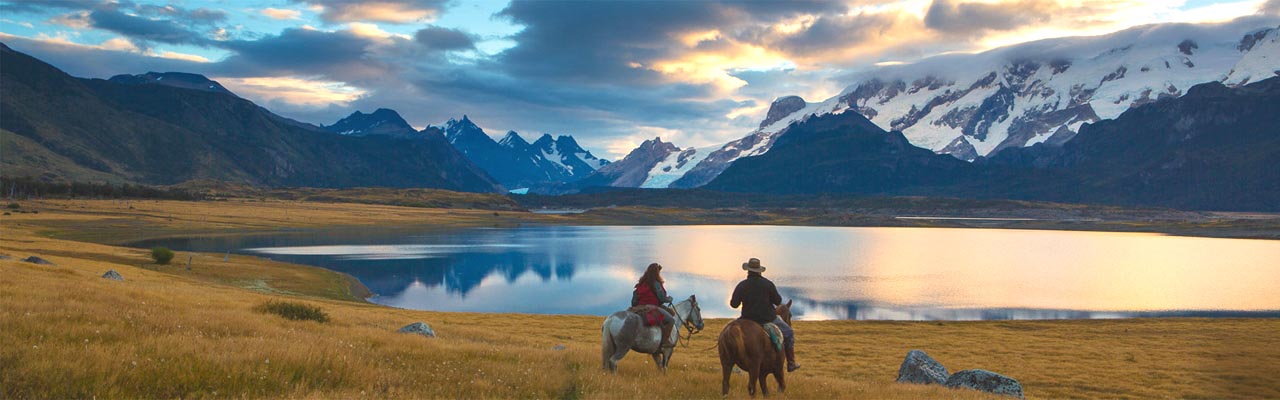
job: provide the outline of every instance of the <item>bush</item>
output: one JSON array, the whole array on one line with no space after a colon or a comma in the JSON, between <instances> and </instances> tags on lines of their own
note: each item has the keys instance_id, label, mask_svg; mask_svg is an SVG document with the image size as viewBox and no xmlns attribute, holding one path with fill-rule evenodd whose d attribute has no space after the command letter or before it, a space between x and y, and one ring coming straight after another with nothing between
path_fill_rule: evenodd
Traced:
<instances>
[{"instance_id":1,"label":"bush","mask_svg":"<svg viewBox=\"0 0 1280 400\"><path fill-rule=\"evenodd\" d=\"M19 203L13 202L14 203L9 203L7 206L8 209L19 209L20 207Z\"/></svg>"},{"instance_id":2,"label":"bush","mask_svg":"<svg viewBox=\"0 0 1280 400\"><path fill-rule=\"evenodd\" d=\"M328 315L318 307L299 303L287 302L270 301L255 308L257 311L266 313L275 314L290 320L308 320L323 323L329 320Z\"/></svg>"},{"instance_id":3,"label":"bush","mask_svg":"<svg viewBox=\"0 0 1280 400\"><path fill-rule=\"evenodd\" d=\"M167 264L174 258L175 254L172 250L164 247L155 247L151 249L151 255L157 264L163 265Z\"/></svg>"}]
</instances>

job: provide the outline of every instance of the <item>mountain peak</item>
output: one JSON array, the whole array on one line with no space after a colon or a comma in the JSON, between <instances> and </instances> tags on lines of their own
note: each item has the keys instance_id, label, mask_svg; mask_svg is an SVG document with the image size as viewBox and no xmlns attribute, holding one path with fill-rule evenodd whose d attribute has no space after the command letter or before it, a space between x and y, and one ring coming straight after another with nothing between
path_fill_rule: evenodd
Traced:
<instances>
[{"instance_id":1,"label":"mountain peak","mask_svg":"<svg viewBox=\"0 0 1280 400\"><path fill-rule=\"evenodd\" d=\"M765 119L761 123L759 127L764 128L804 108L808 105L804 99L798 96L784 96L776 99L772 102Z\"/></svg>"},{"instance_id":2,"label":"mountain peak","mask_svg":"<svg viewBox=\"0 0 1280 400\"><path fill-rule=\"evenodd\" d=\"M158 72L150 71L144 74L133 75L125 74L116 75L108 79L108 81L120 84L136 85L145 84L155 84L173 87L234 95L219 83L200 74L180 72Z\"/></svg>"},{"instance_id":3,"label":"mountain peak","mask_svg":"<svg viewBox=\"0 0 1280 400\"><path fill-rule=\"evenodd\" d=\"M323 127L324 130L345 135L359 136L376 135L384 135L398 137L410 137L418 133L396 111L385 108L380 108L367 114L358 110L329 126Z\"/></svg>"},{"instance_id":4,"label":"mountain peak","mask_svg":"<svg viewBox=\"0 0 1280 400\"><path fill-rule=\"evenodd\" d=\"M509 148L522 149L528 147L530 144L515 131L513 130L508 132L498 143Z\"/></svg>"}]
</instances>

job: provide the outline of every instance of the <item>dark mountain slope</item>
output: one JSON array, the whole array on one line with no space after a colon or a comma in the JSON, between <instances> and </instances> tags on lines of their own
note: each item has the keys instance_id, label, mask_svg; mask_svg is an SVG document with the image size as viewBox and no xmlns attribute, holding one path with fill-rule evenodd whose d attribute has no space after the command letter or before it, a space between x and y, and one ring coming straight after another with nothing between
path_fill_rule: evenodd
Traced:
<instances>
[{"instance_id":1,"label":"dark mountain slope","mask_svg":"<svg viewBox=\"0 0 1280 400\"><path fill-rule=\"evenodd\" d=\"M1079 185L1061 194L1071 200L1124 204L1141 204L1200 209L1239 210L1280 210L1280 77L1269 79L1232 89L1216 82L1193 86L1183 97L1158 101L1130 109L1113 120L1105 120L1082 127L1078 136L1059 147L1039 145L1028 148L1008 149L981 163L991 166L1026 168L1071 174Z\"/></svg>"},{"instance_id":2,"label":"dark mountain slope","mask_svg":"<svg viewBox=\"0 0 1280 400\"><path fill-rule=\"evenodd\" d=\"M738 160L704 188L714 190L771 193L845 193L878 194L909 192L914 188L955 184L977 176L973 167L966 162L911 145L901 133L884 131L856 112L815 117L791 126L768 153Z\"/></svg>"},{"instance_id":3,"label":"dark mountain slope","mask_svg":"<svg viewBox=\"0 0 1280 400\"><path fill-rule=\"evenodd\" d=\"M218 179L259 185L333 187L367 186L426 187L468 191L495 191L496 184L437 135L413 141L386 137L348 137L306 128L230 94L151 84L122 84L101 80L76 79L51 66L7 47L0 48L4 68L0 70L0 128L31 140L82 167L146 184L170 184L195 179Z\"/></svg>"}]
</instances>

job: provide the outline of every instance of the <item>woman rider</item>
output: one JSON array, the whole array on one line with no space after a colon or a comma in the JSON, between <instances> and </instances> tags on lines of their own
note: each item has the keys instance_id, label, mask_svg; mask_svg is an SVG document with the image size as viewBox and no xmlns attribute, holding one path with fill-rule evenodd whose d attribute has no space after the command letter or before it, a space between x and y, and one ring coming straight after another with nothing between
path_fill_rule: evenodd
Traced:
<instances>
[{"instance_id":1,"label":"woman rider","mask_svg":"<svg viewBox=\"0 0 1280 400\"><path fill-rule=\"evenodd\" d=\"M664 286L664 281L660 274L662 267L659 263L651 263L635 286L631 303L632 307L639 305L653 305L655 310L662 315L662 340L664 346L674 345L670 341L670 336L675 320L671 314L662 304L672 302L672 298L668 296Z\"/></svg>"}]
</instances>

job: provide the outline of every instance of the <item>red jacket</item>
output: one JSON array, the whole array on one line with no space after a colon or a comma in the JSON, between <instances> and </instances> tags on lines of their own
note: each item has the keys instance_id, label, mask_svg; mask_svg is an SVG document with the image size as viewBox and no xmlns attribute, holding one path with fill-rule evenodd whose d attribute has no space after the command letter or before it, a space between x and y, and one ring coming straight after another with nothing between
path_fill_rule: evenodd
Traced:
<instances>
[{"instance_id":1,"label":"red jacket","mask_svg":"<svg viewBox=\"0 0 1280 400\"><path fill-rule=\"evenodd\" d=\"M635 290L633 298L633 305L660 305L661 303L658 297L651 286L651 285L638 284L635 286Z\"/></svg>"}]
</instances>

